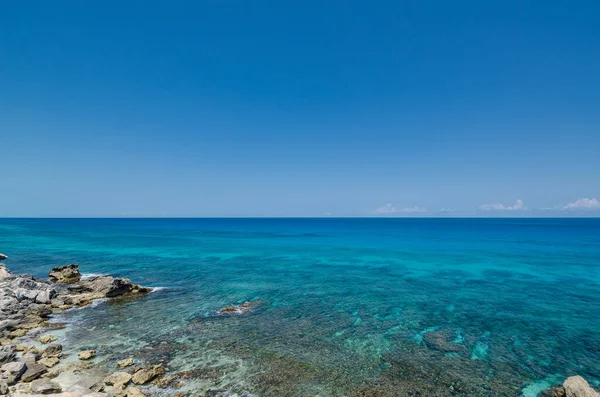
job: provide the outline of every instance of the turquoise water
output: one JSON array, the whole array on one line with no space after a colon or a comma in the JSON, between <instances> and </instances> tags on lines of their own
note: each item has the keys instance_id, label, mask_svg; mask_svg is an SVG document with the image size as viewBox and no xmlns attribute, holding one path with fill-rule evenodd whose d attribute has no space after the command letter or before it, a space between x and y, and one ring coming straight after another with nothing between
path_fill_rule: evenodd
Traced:
<instances>
[{"instance_id":1,"label":"turquoise water","mask_svg":"<svg viewBox=\"0 0 600 397\"><path fill-rule=\"evenodd\" d=\"M204 395L206 390L219 390L212 395L297 396L400 396L407 395L534 396L541 387L578 373L594 384L600 384L600 219L61 219L4 219L0 221L0 251L10 256L6 263L13 271L45 276L52 266L78 262L83 272L125 276L141 284L163 288L141 299L111 302L63 315L75 325L64 331L74 346L99 348L99 358L109 361L130 354L143 361L164 361L172 372L186 377L191 394ZM226 316L216 314L221 307L253 300L256 306L247 314Z\"/></svg>"}]
</instances>

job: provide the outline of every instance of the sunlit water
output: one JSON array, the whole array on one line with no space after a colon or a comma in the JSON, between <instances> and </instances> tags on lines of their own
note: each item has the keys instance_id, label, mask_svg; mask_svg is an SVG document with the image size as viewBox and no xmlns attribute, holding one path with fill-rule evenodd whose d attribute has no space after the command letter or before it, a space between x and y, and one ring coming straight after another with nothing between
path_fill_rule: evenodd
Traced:
<instances>
[{"instance_id":1,"label":"sunlit water","mask_svg":"<svg viewBox=\"0 0 600 397\"><path fill-rule=\"evenodd\" d=\"M84 272L125 276L140 284L162 288L143 298L101 303L92 308L70 311L59 318L73 323L63 332L74 348L98 348L99 360L107 365L130 355L147 362L166 362L171 374L186 371L187 386L182 389L201 396L208 390L257 396L401 396L406 395L449 396L535 396L538 391L577 373L593 384L600 385L600 219L531 220L519 219L207 219L20 220L0 219L0 251L10 256L6 263L14 272L27 272L43 278L52 266L77 262ZM216 314L220 308L252 300L257 305L246 314L225 316Z\"/></svg>"}]
</instances>

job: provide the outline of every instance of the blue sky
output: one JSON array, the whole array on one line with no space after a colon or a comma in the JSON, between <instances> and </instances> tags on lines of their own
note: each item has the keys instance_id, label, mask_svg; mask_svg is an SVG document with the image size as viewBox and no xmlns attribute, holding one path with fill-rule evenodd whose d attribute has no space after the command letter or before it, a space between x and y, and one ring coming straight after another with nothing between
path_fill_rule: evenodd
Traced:
<instances>
[{"instance_id":1,"label":"blue sky","mask_svg":"<svg viewBox=\"0 0 600 397\"><path fill-rule=\"evenodd\" d=\"M31 3L7 2L0 3L0 216L484 216L598 215L600 208L600 4L596 1L385 1L375 2L341 1L168 1L60 1Z\"/></svg>"}]
</instances>

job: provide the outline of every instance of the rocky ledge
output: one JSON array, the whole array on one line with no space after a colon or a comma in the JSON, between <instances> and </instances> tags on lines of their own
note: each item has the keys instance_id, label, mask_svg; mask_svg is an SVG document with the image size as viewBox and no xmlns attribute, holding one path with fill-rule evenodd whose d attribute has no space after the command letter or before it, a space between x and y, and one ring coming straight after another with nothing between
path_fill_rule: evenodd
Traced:
<instances>
[{"instance_id":1,"label":"rocky ledge","mask_svg":"<svg viewBox=\"0 0 600 397\"><path fill-rule=\"evenodd\" d=\"M130 369L131 374L124 372L124 368L134 365L133 359L129 358L121 361L118 367L121 371L109 375L89 361L97 354L93 350L79 352L78 362L62 366L63 350L61 344L55 343L56 337L52 335L42 335L38 341L47 347L42 349L22 343L31 330L49 325L48 320L51 315L70 308L88 305L97 299L141 295L150 292L151 288L139 286L127 279L101 276L83 280L76 264L52 268L49 274L49 280L39 280L30 275L14 275L0 262L0 395L21 396L53 395L64 397L113 397L141 397L145 395L137 386L152 381L165 372L162 366L137 366ZM77 383L65 390L53 379L68 370L75 371L84 381L101 376L99 381ZM0 254L0 260L6 259L5 255Z\"/></svg>"}]
</instances>

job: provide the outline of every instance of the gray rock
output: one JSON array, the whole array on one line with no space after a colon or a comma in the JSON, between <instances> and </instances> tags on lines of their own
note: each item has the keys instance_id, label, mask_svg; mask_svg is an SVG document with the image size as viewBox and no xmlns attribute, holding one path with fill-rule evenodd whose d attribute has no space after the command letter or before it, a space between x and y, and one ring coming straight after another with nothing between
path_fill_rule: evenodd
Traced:
<instances>
[{"instance_id":1,"label":"gray rock","mask_svg":"<svg viewBox=\"0 0 600 397\"><path fill-rule=\"evenodd\" d=\"M72 264L68 265L55 267L49 272L49 280L56 283L71 284L80 281L81 277L81 274L79 270L79 266L76 264Z\"/></svg>"},{"instance_id":2,"label":"gray rock","mask_svg":"<svg viewBox=\"0 0 600 397\"><path fill-rule=\"evenodd\" d=\"M23 374L21 377L21 381L25 382L29 382L34 380L38 378L46 372L47 370L45 366L35 363L31 364L27 364L27 369Z\"/></svg>"},{"instance_id":3,"label":"gray rock","mask_svg":"<svg viewBox=\"0 0 600 397\"><path fill-rule=\"evenodd\" d=\"M53 381L45 379L37 379L32 382L30 390L32 394L45 394L60 393L62 390L61 386L57 383Z\"/></svg>"},{"instance_id":4,"label":"gray rock","mask_svg":"<svg viewBox=\"0 0 600 397\"><path fill-rule=\"evenodd\" d=\"M9 345L8 346L4 346L0 347L0 365L13 361L15 357L15 349L13 346Z\"/></svg>"},{"instance_id":5,"label":"gray rock","mask_svg":"<svg viewBox=\"0 0 600 397\"><path fill-rule=\"evenodd\" d=\"M15 329L19 326L20 322L14 319L7 319L0 321L0 331L11 331Z\"/></svg>"},{"instance_id":6,"label":"gray rock","mask_svg":"<svg viewBox=\"0 0 600 397\"><path fill-rule=\"evenodd\" d=\"M62 345L58 343L52 343L44 350L43 357L61 357L62 353Z\"/></svg>"},{"instance_id":7,"label":"gray rock","mask_svg":"<svg viewBox=\"0 0 600 397\"><path fill-rule=\"evenodd\" d=\"M572 376L567 379L563 384L567 397L600 397L600 394L599 394L591 388L586 380L580 376Z\"/></svg>"},{"instance_id":8,"label":"gray rock","mask_svg":"<svg viewBox=\"0 0 600 397\"><path fill-rule=\"evenodd\" d=\"M27 368L26 364L22 362L10 362L12 363L4 364L1 368L2 374L6 381L8 385L12 385L16 383L21 377Z\"/></svg>"},{"instance_id":9,"label":"gray rock","mask_svg":"<svg viewBox=\"0 0 600 397\"><path fill-rule=\"evenodd\" d=\"M55 290L53 289L48 288L46 289L41 291L36 295L35 300L37 303L48 304L57 294Z\"/></svg>"},{"instance_id":10,"label":"gray rock","mask_svg":"<svg viewBox=\"0 0 600 397\"><path fill-rule=\"evenodd\" d=\"M9 391L9 389L7 383L3 381L0 381L0 395L7 395Z\"/></svg>"}]
</instances>

